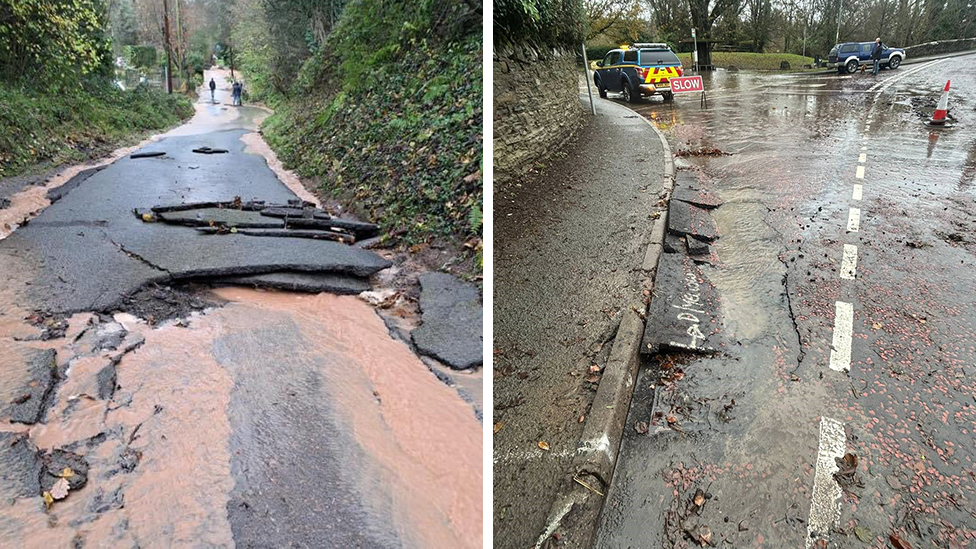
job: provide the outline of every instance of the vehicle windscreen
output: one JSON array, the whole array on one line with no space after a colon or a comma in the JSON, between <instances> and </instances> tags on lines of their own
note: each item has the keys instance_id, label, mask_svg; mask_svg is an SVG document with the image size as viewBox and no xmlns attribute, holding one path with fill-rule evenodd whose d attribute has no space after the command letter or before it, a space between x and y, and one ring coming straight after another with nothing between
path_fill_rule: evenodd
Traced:
<instances>
[{"instance_id":1,"label":"vehicle windscreen","mask_svg":"<svg viewBox=\"0 0 976 549\"><path fill-rule=\"evenodd\" d=\"M640 50L640 55L639 66L671 66L680 65L680 62L676 55L670 50Z\"/></svg>"}]
</instances>

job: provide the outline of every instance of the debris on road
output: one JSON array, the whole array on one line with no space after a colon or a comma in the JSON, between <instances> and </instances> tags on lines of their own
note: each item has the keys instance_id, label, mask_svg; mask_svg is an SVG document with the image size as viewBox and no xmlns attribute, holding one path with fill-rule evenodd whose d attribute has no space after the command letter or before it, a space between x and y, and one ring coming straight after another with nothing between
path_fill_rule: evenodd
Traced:
<instances>
[{"instance_id":1,"label":"debris on road","mask_svg":"<svg viewBox=\"0 0 976 549\"><path fill-rule=\"evenodd\" d=\"M669 232L683 236L690 235L711 242L718 238L717 230L713 221L707 210L679 200L672 200L669 207L668 228Z\"/></svg>"},{"instance_id":2,"label":"debris on road","mask_svg":"<svg viewBox=\"0 0 976 549\"><path fill-rule=\"evenodd\" d=\"M660 259L654 294L647 317L641 349L641 354L652 355L664 350L688 350L696 352L714 352L719 346L714 337L720 325L718 318L718 292L700 268L691 259L679 254L663 254Z\"/></svg>"},{"instance_id":3,"label":"debris on road","mask_svg":"<svg viewBox=\"0 0 976 549\"><path fill-rule=\"evenodd\" d=\"M433 272L420 275L419 280L421 286L420 307L422 314L422 325L411 333L412 340L421 354L436 358L454 369L461 370L482 366L483 326L483 308L478 288L449 274Z\"/></svg>"},{"instance_id":4,"label":"debris on road","mask_svg":"<svg viewBox=\"0 0 976 549\"><path fill-rule=\"evenodd\" d=\"M677 157L702 156L730 156L732 153L727 153L716 148L710 148L702 146L696 149L684 149L678 151L673 155Z\"/></svg>"},{"instance_id":5,"label":"debris on road","mask_svg":"<svg viewBox=\"0 0 976 549\"><path fill-rule=\"evenodd\" d=\"M145 152L139 152L131 154L130 159L149 158L163 156L166 154L164 151L147 151Z\"/></svg>"},{"instance_id":6,"label":"debris on road","mask_svg":"<svg viewBox=\"0 0 976 549\"><path fill-rule=\"evenodd\" d=\"M193 153L206 154L222 154L229 152L225 149L217 148L213 148L206 146L193 149Z\"/></svg>"}]
</instances>

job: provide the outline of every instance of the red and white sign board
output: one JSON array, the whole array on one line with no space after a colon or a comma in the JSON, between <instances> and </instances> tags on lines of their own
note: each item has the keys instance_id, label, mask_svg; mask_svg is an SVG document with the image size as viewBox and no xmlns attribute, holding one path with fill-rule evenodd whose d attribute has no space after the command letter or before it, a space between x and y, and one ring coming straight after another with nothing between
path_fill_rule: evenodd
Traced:
<instances>
[{"instance_id":1,"label":"red and white sign board","mask_svg":"<svg viewBox=\"0 0 976 549\"><path fill-rule=\"evenodd\" d=\"M673 93L698 92L703 92L704 90L703 84L701 76L691 76L687 77L669 78L670 88Z\"/></svg>"}]
</instances>

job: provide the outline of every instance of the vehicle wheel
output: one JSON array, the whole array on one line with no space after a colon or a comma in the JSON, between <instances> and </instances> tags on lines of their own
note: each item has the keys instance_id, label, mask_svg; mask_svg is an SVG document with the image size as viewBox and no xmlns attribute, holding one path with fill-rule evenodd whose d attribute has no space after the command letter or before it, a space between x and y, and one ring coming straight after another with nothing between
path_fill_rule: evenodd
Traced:
<instances>
[{"instance_id":1,"label":"vehicle wheel","mask_svg":"<svg viewBox=\"0 0 976 549\"><path fill-rule=\"evenodd\" d=\"M846 65L846 67L847 73L851 74L855 73L858 69L859 68L859 64L857 60L850 60Z\"/></svg>"},{"instance_id":2,"label":"vehicle wheel","mask_svg":"<svg viewBox=\"0 0 976 549\"><path fill-rule=\"evenodd\" d=\"M602 98L607 98L607 89L601 85L598 85L599 96Z\"/></svg>"},{"instance_id":3,"label":"vehicle wheel","mask_svg":"<svg viewBox=\"0 0 976 549\"><path fill-rule=\"evenodd\" d=\"M889 58L888 67L891 69L896 69L900 64L901 59L897 56L893 56Z\"/></svg>"},{"instance_id":4,"label":"vehicle wheel","mask_svg":"<svg viewBox=\"0 0 976 549\"><path fill-rule=\"evenodd\" d=\"M623 98L626 102L631 103L635 102L634 94L629 85L625 80L621 85L621 90Z\"/></svg>"},{"instance_id":5,"label":"vehicle wheel","mask_svg":"<svg viewBox=\"0 0 976 549\"><path fill-rule=\"evenodd\" d=\"M665 102L673 102L674 100L674 96L673 92L665 92L662 94Z\"/></svg>"}]
</instances>

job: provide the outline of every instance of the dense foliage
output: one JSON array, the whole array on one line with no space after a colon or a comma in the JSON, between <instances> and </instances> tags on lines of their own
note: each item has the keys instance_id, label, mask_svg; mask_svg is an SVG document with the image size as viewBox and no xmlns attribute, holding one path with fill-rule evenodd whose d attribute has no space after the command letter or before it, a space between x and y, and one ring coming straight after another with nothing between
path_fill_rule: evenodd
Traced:
<instances>
[{"instance_id":1,"label":"dense foliage","mask_svg":"<svg viewBox=\"0 0 976 549\"><path fill-rule=\"evenodd\" d=\"M379 221L393 236L412 242L440 236L459 241L481 234L482 182L482 42L480 5L438 0L402 1L350 0L328 33L318 32L313 15L305 29L293 27L288 32L305 36L307 56L291 81L275 81L291 71L274 60L287 45L284 39L255 17L237 26L233 33L250 91L259 94L277 109L263 126L265 137L288 166L319 182L323 191L346 200L347 204L368 218ZM276 14L269 14L263 2L251 2L251 10L267 19L283 15L280 2Z\"/></svg>"},{"instance_id":2,"label":"dense foliage","mask_svg":"<svg viewBox=\"0 0 976 549\"><path fill-rule=\"evenodd\" d=\"M585 34L586 18L583 0L493 0L494 39L495 45L507 44L528 44L544 48L575 48L583 39Z\"/></svg>"},{"instance_id":3,"label":"dense foliage","mask_svg":"<svg viewBox=\"0 0 976 549\"><path fill-rule=\"evenodd\" d=\"M105 33L104 6L101 0L0 0L0 80L8 82L17 81L29 81L49 87L71 84L85 77L108 74L111 69L111 53L110 42Z\"/></svg>"},{"instance_id":4,"label":"dense foliage","mask_svg":"<svg viewBox=\"0 0 976 549\"><path fill-rule=\"evenodd\" d=\"M45 91L29 91L0 84L0 177L16 175L35 165L47 162L56 164L84 160L117 147L127 138L145 132L166 128L193 114L192 106L186 96L165 94L142 89L124 92L107 86L91 92L84 89L66 90L55 95Z\"/></svg>"}]
</instances>

